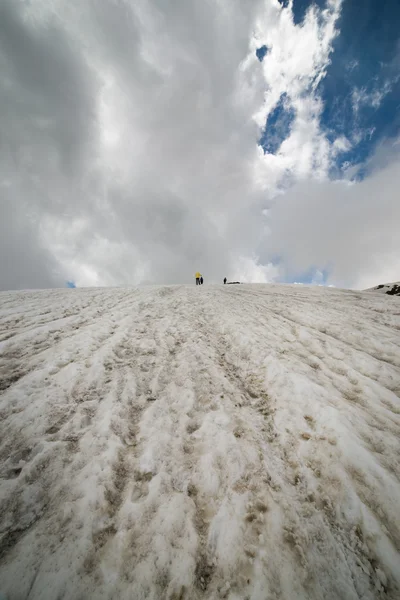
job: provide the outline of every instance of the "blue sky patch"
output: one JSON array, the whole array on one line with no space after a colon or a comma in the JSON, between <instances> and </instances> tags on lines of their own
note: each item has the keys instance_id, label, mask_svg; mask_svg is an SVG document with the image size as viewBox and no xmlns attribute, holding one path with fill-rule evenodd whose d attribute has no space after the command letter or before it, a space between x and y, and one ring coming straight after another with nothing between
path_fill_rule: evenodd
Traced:
<instances>
[{"instance_id":1,"label":"blue sky patch","mask_svg":"<svg viewBox=\"0 0 400 600\"><path fill-rule=\"evenodd\" d=\"M344 0L341 15L337 25L340 33L333 43L333 51L327 75L320 85L320 91L324 106L321 121L321 128L337 136L342 135L346 136L352 144L352 150L339 156L338 166L348 163L355 164L365 161L374 150L377 144L385 138L396 137L400 131L400 36L399 32L400 12L400 4L395 0L365 0L357 2ZM303 0L295 0L293 8L296 20L303 17L310 3ZM325 5L321 2L316 2L320 7Z\"/></svg>"},{"instance_id":2,"label":"blue sky patch","mask_svg":"<svg viewBox=\"0 0 400 600\"><path fill-rule=\"evenodd\" d=\"M327 3L323 0L314 0L311 2L308 0L294 0L293 5L293 16L295 24L297 25L302 23L307 12L311 5L315 5L320 8L323 8ZM283 6L283 2L279 2L282 4Z\"/></svg>"},{"instance_id":3,"label":"blue sky patch","mask_svg":"<svg viewBox=\"0 0 400 600\"><path fill-rule=\"evenodd\" d=\"M266 152L275 154L279 149L283 141L289 136L291 125L295 117L295 112L290 104L286 94L283 93L276 107L269 115L260 139L258 143L263 149L265 154Z\"/></svg>"},{"instance_id":4,"label":"blue sky patch","mask_svg":"<svg viewBox=\"0 0 400 600\"><path fill-rule=\"evenodd\" d=\"M262 46L256 50L256 55L260 62L262 62L264 58L268 51L268 49L266 45L264 45Z\"/></svg>"},{"instance_id":5,"label":"blue sky patch","mask_svg":"<svg viewBox=\"0 0 400 600\"><path fill-rule=\"evenodd\" d=\"M336 164L331 175L341 177L348 167L365 163L380 142L388 138L396 138L400 133L400 3L396 0L344 0L337 26L339 34L334 41L326 76L321 82L318 89L324 108L321 116L320 127L331 142L344 135L351 144L350 150L338 154ZM269 117L259 143L265 152L275 153L289 133L294 114L288 105L287 99L283 95L281 101ZM326 0L293 0L293 20L298 26L303 22L309 8L314 5L321 9L327 8ZM366 171L361 168L356 176L361 178ZM281 1L281 5L286 8L289 2Z\"/></svg>"}]
</instances>

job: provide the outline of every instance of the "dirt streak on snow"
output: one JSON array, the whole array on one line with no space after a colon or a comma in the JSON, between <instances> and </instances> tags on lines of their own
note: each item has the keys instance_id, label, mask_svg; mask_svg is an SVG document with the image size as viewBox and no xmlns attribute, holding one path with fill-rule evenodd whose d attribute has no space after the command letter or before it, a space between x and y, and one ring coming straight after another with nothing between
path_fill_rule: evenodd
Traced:
<instances>
[{"instance_id":1,"label":"dirt streak on snow","mask_svg":"<svg viewBox=\"0 0 400 600\"><path fill-rule=\"evenodd\" d=\"M131 289L93 289L0 293L0 592L8 599L220 599L238 600L395 599L400 598L400 303L399 298L340 290L291 286L247 286L201 287L174 286Z\"/></svg>"}]
</instances>

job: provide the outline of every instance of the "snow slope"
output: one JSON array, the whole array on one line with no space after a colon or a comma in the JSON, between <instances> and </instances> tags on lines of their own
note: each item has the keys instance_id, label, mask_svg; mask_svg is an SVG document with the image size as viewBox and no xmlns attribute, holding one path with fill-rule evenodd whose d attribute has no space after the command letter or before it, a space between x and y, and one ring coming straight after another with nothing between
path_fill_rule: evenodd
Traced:
<instances>
[{"instance_id":1,"label":"snow slope","mask_svg":"<svg viewBox=\"0 0 400 600\"><path fill-rule=\"evenodd\" d=\"M316 287L245 286L195 287L182 286L135 289L89 289L0 293L0 594L9 599L120 599L339 600L400 599L400 303L399 298Z\"/></svg>"},{"instance_id":2,"label":"snow slope","mask_svg":"<svg viewBox=\"0 0 400 600\"><path fill-rule=\"evenodd\" d=\"M400 296L400 282L393 282L391 283L381 284L372 288L368 288L370 289L364 291L377 291L390 295L396 295Z\"/></svg>"}]
</instances>

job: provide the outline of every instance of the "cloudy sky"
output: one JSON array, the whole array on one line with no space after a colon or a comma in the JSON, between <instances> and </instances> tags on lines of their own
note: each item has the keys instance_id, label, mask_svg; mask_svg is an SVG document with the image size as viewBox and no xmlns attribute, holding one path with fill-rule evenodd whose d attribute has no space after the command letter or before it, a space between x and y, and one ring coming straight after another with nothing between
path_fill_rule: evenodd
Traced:
<instances>
[{"instance_id":1,"label":"cloudy sky","mask_svg":"<svg viewBox=\"0 0 400 600\"><path fill-rule=\"evenodd\" d=\"M400 172L400 7L397 0L319 0L312 5L308 0L50 0L0 0L0 289L77 286L191 282L199 269L207 282L222 280L224 276L245 281L310 282L361 288L400 278L400 257L398 240Z\"/></svg>"}]
</instances>

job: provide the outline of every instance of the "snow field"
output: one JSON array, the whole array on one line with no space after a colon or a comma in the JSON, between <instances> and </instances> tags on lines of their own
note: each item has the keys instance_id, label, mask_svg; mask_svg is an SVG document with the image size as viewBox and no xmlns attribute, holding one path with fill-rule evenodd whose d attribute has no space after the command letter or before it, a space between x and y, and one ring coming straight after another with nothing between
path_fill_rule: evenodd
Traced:
<instances>
[{"instance_id":1,"label":"snow field","mask_svg":"<svg viewBox=\"0 0 400 600\"><path fill-rule=\"evenodd\" d=\"M0 592L8 599L84 598L278 600L400 598L400 464L400 305L397 297L340 290L294 286L173 286L126 289L89 289L2 293L0 299Z\"/></svg>"}]
</instances>

